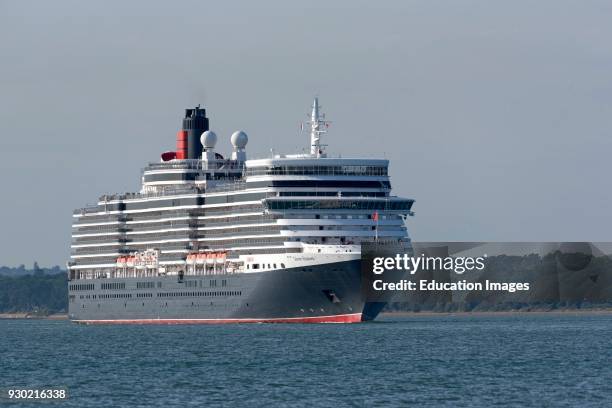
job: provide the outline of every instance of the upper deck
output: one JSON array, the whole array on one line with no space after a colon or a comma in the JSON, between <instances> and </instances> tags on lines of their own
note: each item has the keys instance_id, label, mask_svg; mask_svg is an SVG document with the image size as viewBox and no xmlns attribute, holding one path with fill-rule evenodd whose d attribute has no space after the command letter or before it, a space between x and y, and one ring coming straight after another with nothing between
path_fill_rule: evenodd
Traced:
<instances>
[{"instance_id":1,"label":"upper deck","mask_svg":"<svg viewBox=\"0 0 612 408\"><path fill-rule=\"evenodd\" d=\"M277 156L273 158L250 160L246 162L246 166L245 175L247 178L255 176L294 175L319 176L388 176L388 160L382 159L338 158L318 157L320 158L306 157L289 157Z\"/></svg>"},{"instance_id":2,"label":"upper deck","mask_svg":"<svg viewBox=\"0 0 612 408\"><path fill-rule=\"evenodd\" d=\"M325 132L325 124L314 110L311 122L311 151L305 154L281 155L247 160L246 152L247 136L242 130L231 135L232 152L229 156L215 151L217 136L208 130L206 121L197 122L207 129L186 127L177 134L177 151L163 153L160 162L149 163L142 171L142 186L139 192L102 195L96 205L74 211L71 269L101 274L115 273L117 264L124 257L137 256L148 251L157 251L159 264L178 274L192 255L204 252L223 253L233 259L243 256L301 252L305 245L356 245L365 240L399 241L409 239L403 220L412 213L413 200L391 195L389 161L385 159L329 157L319 139ZM185 140L196 136L200 142L200 146Z\"/></svg>"}]
</instances>

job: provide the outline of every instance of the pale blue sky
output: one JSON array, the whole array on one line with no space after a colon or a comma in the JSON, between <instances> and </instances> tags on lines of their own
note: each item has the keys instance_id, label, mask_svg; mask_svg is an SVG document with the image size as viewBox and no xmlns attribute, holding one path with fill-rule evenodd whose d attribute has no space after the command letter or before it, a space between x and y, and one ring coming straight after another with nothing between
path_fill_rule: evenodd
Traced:
<instances>
[{"instance_id":1,"label":"pale blue sky","mask_svg":"<svg viewBox=\"0 0 612 408\"><path fill-rule=\"evenodd\" d=\"M280 152L299 151L308 145L308 137L298 132L313 97L317 93L329 118L334 122L326 141L332 154L390 158L394 193L416 199L416 216L408 221L412 238L419 241L486 240L515 241L612 240L612 189L608 180L612 172L612 3L608 1L462 1L238 2L0 1L0 180L3 191L0 212L0 264L64 264L69 256L71 210L96 200L101 193L139 190L140 169L173 145L184 108L199 103L205 104L222 151L229 151L229 134L239 128L250 134L249 157L265 156L271 147Z\"/></svg>"}]
</instances>

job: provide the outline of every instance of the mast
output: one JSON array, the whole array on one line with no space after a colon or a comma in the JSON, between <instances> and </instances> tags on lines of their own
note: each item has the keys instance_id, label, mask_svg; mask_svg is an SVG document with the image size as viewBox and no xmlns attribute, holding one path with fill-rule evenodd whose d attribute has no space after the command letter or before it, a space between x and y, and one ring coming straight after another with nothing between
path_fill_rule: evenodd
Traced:
<instances>
[{"instance_id":1,"label":"mast","mask_svg":"<svg viewBox=\"0 0 612 408\"><path fill-rule=\"evenodd\" d=\"M324 146L327 146L320 143L321 135L327 132L327 127L329 126L329 122L325 120L325 115L320 113L320 109L318 97L315 97L313 103L310 121L308 123L311 128L311 145L310 154L315 157L326 157Z\"/></svg>"}]
</instances>

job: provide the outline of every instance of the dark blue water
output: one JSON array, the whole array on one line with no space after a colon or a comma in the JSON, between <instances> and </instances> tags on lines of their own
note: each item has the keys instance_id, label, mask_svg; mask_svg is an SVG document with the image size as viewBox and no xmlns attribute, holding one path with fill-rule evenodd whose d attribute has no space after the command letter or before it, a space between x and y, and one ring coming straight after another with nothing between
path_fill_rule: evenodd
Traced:
<instances>
[{"instance_id":1,"label":"dark blue water","mask_svg":"<svg viewBox=\"0 0 612 408\"><path fill-rule=\"evenodd\" d=\"M493 405L512 406L612 406L612 315L523 314L507 316L454 316L386 317L375 323L348 325L281 325L155 326L82 326L62 321L0 320L0 388L65 386L69 390L70 400L55 405L65 407L136 407L189 405L204 406L356 406L452 406L489 407ZM0 406L19 406L0 399ZM49 407L48 402L31 405Z\"/></svg>"}]
</instances>

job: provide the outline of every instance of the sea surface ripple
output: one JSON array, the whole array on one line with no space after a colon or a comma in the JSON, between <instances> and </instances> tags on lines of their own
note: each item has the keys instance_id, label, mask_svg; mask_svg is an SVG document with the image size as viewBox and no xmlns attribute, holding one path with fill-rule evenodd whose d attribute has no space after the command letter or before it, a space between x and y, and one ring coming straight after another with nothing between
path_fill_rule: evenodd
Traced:
<instances>
[{"instance_id":1,"label":"sea surface ripple","mask_svg":"<svg viewBox=\"0 0 612 408\"><path fill-rule=\"evenodd\" d=\"M363 324L262 324L163 326L85 326L63 321L35 320L0 320L0 389L67 387L69 400L54 403L33 403L26 406L45 407L262 406L311 407L413 406L486 407L495 406L612 406L612 314L521 314L511 315L384 316L375 322ZM13 407L26 405L0 399L0 406Z\"/></svg>"}]
</instances>

